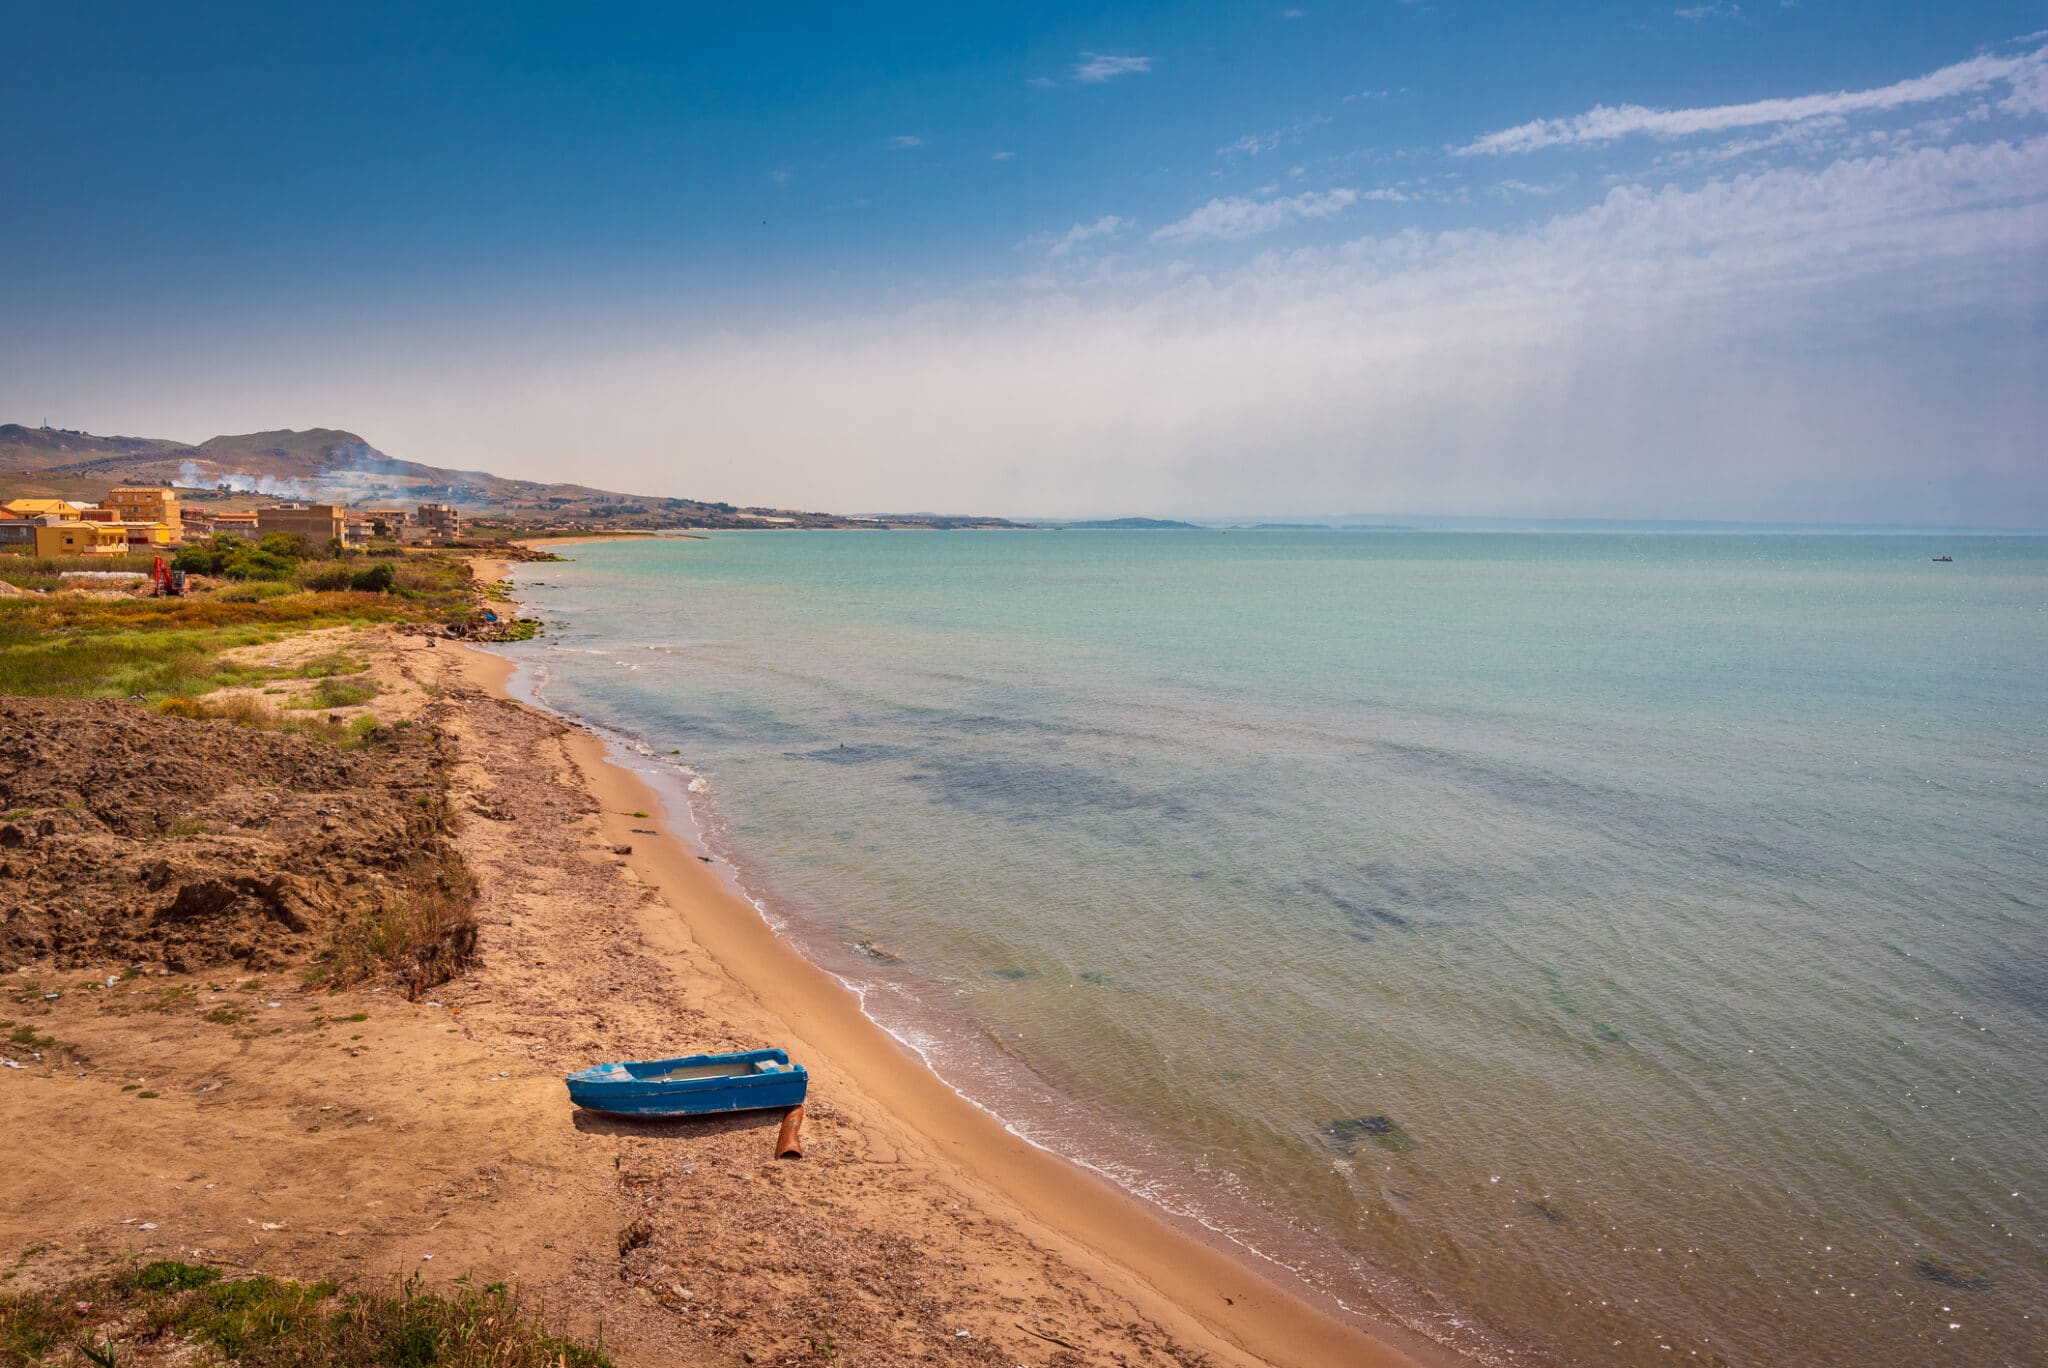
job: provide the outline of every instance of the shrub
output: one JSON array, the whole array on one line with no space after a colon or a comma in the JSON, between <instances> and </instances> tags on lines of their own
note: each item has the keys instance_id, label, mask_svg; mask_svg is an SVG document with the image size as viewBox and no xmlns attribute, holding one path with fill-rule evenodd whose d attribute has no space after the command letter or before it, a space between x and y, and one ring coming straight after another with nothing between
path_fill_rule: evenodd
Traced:
<instances>
[{"instance_id":1,"label":"shrub","mask_svg":"<svg viewBox=\"0 0 2048 1368\"><path fill-rule=\"evenodd\" d=\"M298 570L296 577L298 583L309 590L322 591L344 591L350 589L355 577L345 564L335 563L327 564L303 563Z\"/></svg>"},{"instance_id":2,"label":"shrub","mask_svg":"<svg viewBox=\"0 0 2048 1368\"><path fill-rule=\"evenodd\" d=\"M274 532L262 535L258 544L261 551L277 558L287 560L303 559L311 553L307 539L302 534L285 532Z\"/></svg>"},{"instance_id":3,"label":"shrub","mask_svg":"<svg viewBox=\"0 0 2048 1368\"><path fill-rule=\"evenodd\" d=\"M227 557L220 572L231 580L283 580L291 577L294 567L291 559L270 550L266 547L248 551ZM276 537L296 534L272 534L263 540L267 543Z\"/></svg>"},{"instance_id":4,"label":"shrub","mask_svg":"<svg viewBox=\"0 0 2048 1368\"><path fill-rule=\"evenodd\" d=\"M355 591L381 593L391 589L397 575L392 565L385 563L372 566L351 575L351 586Z\"/></svg>"}]
</instances>

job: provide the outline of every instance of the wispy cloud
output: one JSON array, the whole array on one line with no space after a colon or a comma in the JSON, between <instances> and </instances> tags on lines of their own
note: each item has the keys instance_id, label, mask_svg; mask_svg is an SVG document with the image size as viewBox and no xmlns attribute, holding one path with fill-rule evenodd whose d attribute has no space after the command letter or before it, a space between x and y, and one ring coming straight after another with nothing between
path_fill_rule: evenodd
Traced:
<instances>
[{"instance_id":1,"label":"wispy cloud","mask_svg":"<svg viewBox=\"0 0 2048 1368\"><path fill-rule=\"evenodd\" d=\"M915 148L925 145L926 141L925 137L914 135L898 135L889 139L886 145L891 150L906 150Z\"/></svg>"},{"instance_id":2,"label":"wispy cloud","mask_svg":"<svg viewBox=\"0 0 2048 1368\"><path fill-rule=\"evenodd\" d=\"M999 150L990 154L991 160L1000 161L1006 161L1014 158L1015 154L1013 150Z\"/></svg>"},{"instance_id":3,"label":"wispy cloud","mask_svg":"<svg viewBox=\"0 0 2048 1368\"><path fill-rule=\"evenodd\" d=\"M1152 60L1150 56L1117 55L1083 52L1072 70L1072 78L1079 83L1103 83L1123 75L1150 72Z\"/></svg>"},{"instance_id":4,"label":"wispy cloud","mask_svg":"<svg viewBox=\"0 0 2048 1368\"><path fill-rule=\"evenodd\" d=\"M1183 219L1152 233L1152 242L1189 243L1207 240L1238 241L1265 234L1299 221L1330 219L1361 199L1358 192L1344 187L1324 192L1308 192L1284 198L1256 200L1240 196L1212 199Z\"/></svg>"},{"instance_id":5,"label":"wispy cloud","mask_svg":"<svg viewBox=\"0 0 2048 1368\"><path fill-rule=\"evenodd\" d=\"M1026 79L1025 84L1031 87L1039 89L1050 89L1056 86L1057 82L1051 78L1043 76L1034 76Z\"/></svg>"},{"instance_id":6,"label":"wispy cloud","mask_svg":"<svg viewBox=\"0 0 2048 1368\"><path fill-rule=\"evenodd\" d=\"M1237 155L1255 156L1298 141L1309 131L1332 120L1326 115L1314 115L1298 119L1282 128L1263 133L1247 134L1218 149L1218 155L1228 156Z\"/></svg>"},{"instance_id":7,"label":"wispy cloud","mask_svg":"<svg viewBox=\"0 0 2048 1368\"><path fill-rule=\"evenodd\" d=\"M1557 194L1571 185L1574 178L1566 177L1560 181L1538 184L1511 178L1501 180L1491 187L1491 192L1500 198L1509 199L1531 197L1542 198Z\"/></svg>"},{"instance_id":8,"label":"wispy cloud","mask_svg":"<svg viewBox=\"0 0 2048 1368\"><path fill-rule=\"evenodd\" d=\"M1894 110L2008 86L2014 90L2005 105L2048 105L2048 47L2013 56L1985 55L1882 87L1687 109L1656 109L1639 106L1599 106L1574 117L1537 120L1483 136L1456 150L1460 155L1515 154L1556 146L1605 144L1638 135L1669 139L1755 127Z\"/></svg>"},{"instance_id":9,"label":"wispy cloud","mask_svg":"<svg viewBox=\"0 0 2048 1368\"><path fill-rule=\"evenodd\" d=\"M1105 215L1092 223L1075 225L1053 242L1048 249L1050 255L1065 256L1072 252L1075 248L1093 240L1110 238L1118 235L1131 226L1128 220L1114 215Z\"/></svg>"},{"instance_id":10,"label":"wispy cloud","mask_svg":"<svg viewBox=\"0 0 2048 1368\"><path fill-rule=\"evenodd\" d=\"M777 184L786 184L793 178L794 172L786 168L777 168L769 172L769 178Z\"/></svg>"},{"instance_id":11,"label":"wispy cloud","mask_svg":"<svg viewBox=\"0 0 2048 1368\"><path fill-rule=\"evenodd\" d=\"M1714 18L1733 18L1741 16L1740 4L1728 3L1723 0L1714 0L1714 2L1679 8L1673 11L1675 17L1694 22L1699 22Z\"/></svg>"}]
</instances>

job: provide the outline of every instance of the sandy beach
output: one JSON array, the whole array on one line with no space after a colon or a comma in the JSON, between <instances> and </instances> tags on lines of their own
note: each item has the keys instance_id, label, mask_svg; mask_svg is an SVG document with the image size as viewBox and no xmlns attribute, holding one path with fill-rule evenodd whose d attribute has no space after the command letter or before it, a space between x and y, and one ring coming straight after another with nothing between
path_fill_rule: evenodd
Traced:
<instances>
[{"instance_id":1,"label":"sandy beach","mask_svg":"<svg viewBox=\"0 0 2048 1368\"><path fill-rule=\"evenodd\" d=\"M823 1347L855 1363L1378 1365L1448 1362L1442 1351L1392 1330L1381 1336L1323 1313L1089 1173L1015 1138L861 1014L853 994L798 955L677 836L657 794L607 757L600 738L505 697L510 668L502 658L422 635L375 630L346 634L383 683L381 716L432 728L448 744L453 839L481 887L479 963L413 1003L388 982L335 993L306 993L291 972L167 971L159 964L107 987L100 968L33 966L8 984L8 1010L60 1044L0 1087L0 1124L15 1140L0 1222L15 1287L49 1284L112 1259L182 1257L300 1277L395 1279L407 1273L515 1281L573 1333L598 1337L622 1363L816 1362ZM777 1114L745 1114L710 1122L623 1124L571 1111L559 1075L593 1060L755 1046L781 1044L812 1070L802 1161L772 1160ZM275 655L337 649L336 633L312 633L268 649Z\"/></svg>"}]
</instances>

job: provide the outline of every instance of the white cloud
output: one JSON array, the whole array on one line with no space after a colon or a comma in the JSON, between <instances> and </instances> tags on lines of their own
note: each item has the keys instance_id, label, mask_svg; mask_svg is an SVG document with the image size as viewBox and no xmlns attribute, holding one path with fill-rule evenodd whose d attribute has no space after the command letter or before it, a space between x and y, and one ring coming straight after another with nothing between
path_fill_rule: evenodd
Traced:
<instances>
[{"instance_id":1,"label":"white cloud","mask_svg":"<svg viewBox=\"0 0 2048 1368\"><path fill-rule=\"evenodd\" d=\"M889 139L886 145L891 150L907 150L925 145L926 141L925 137L914 135L898 135Z\"/></svg>"},{"instance_id":2,"label":"white cloud","mask_svg":"<svg viewBox=\"0 0 2048 1368\"><path fill-rule=\"evenodd\" d=\"M1603 144L1638 135L1668 139L1747 128L1899 109L2008 85L2014 89L2010 100L2032 109L2037 96L2045 103L2042 68L2048 65L2048 47L2015 56L1981 56L1883 87L1688 109L1664 110L1635 106L1599 106L1575 117L1537 120L1482 136L1456 151L1462 155L1523 153L1553 146Z\"/></svg>"},{"instance_id":3,"label":"white cloud","mask_svg":"<svg viewBox=\"0 0 2048 1368\"><path fill-rule=\"evenodd\" d=\"M1359 193L1346 187L1323 192L1309 192L1277 199L1255 200L1239 196L1213 199L1183 219L1156 231L1150 236L1154 242L1185 243L1207 240L1238 241L1265 234L1299 221L1332 218L1360 199Z\"/></svg>"},{"instance_id":4,"label":"white cloud","mask_svg":"<svg viewBox=\"0 0 2048 1368\"><path fill-rule=\"evenodd\" d=\"M1128 221L1118 216L1106 215L1089 224L1076 224L1049 246L1048 251L1052 256L1065 256L1076 247L1092 240L1113 237L1119 234L1130 226Z\"/></svg>"},{"instance_id":5,"label":"white cloud","mask_svg":"<svg viewBox=\"0 0 2048 1368\"><path fill-rule=\"evenodd\" d=\"M777 184L786 184L793 178L794 172L786 168L777 168L769 172L770 179Z\"/></svg>"},{"instance_id":6,"label":"white cloud","mask_svg":"<svg viewBox=\"0 0 2048 1368\"><path fill-rule=\"evenodd\" d=\"M1331 121L1329 116L1319 114L1298 119L1281 128L1264 133L1247 134L1218 149L1218 156L1241 155L1254 156L1300 140L1310 131Z\"/></svg>"},{"instance_id":7,"label":"white cloud","mask_svg":"<svg viewBox=\"0 0 2048 1368\"><path fill-rule=\"evenodd\" d=\"M1915 151L1725 177L1692 187L1617 187L1595 205L1515 231L1401 232L1262 257L1232 270L998 304L963 299L608 358L491 391L531 397L479 429L473 414L500 410L421 393L422 422L444 412L449 440L548 451L589 445L591 412L620 416L603 434L612 486L703 491L747 470L746 499L813 507L946 506L1025 512L1272 510L1602 512L1714 517L1880 517L2048 522L2037 444L2048 418L2034 334L2048 279L2022 268L2048 239L2048 137ZM448 452L422 432L394 450ZM1983 343L1962 358L1951 331Z\"/></svg>"},{"instance_id":8,"label":"white cloud","mask_svg":"<svg viewBox=\"0 0 2048 1368\"><path fill-rule=\"evenodd\" d=\"M1015 154L1014 151L1006 150L1000 150L990 154L992 160L999 161L1006 161L1014 158Z\"/></svg>"},{"instance_id":9,"label":"white cloud","mask_svg":"<svg viewBox=\"0 0 2048 1368\"><path fill-rule=\"evenodd\" d=\"M0 398L107 416L92 427L205 435L227 407L262 393L268 427L308 410L345 412L384 449L438 463L557 478L565 452L586 458L607 487L817 508L946 507L1018 513L1481 512L2048 523L2040 434L2048 431L2040 320L2048 309L2048 136L1960 145L1885 147L1761 171L1711 169L1703 181L1617 185L1592 204L1508 230L1397 231L1226 263L1151 263L1143 276L1097 274L1026 294L983 281L913 307L850 308L803 322L715 329L687 302L649 305L650 327L571 346L572 329L506 329L471 346L367 348L335 329L303 328L173 348L156 336L82 341L99 365L63 375L42 336L0 357ZM107 363L135 377L108 400Z\"/></svg>"},{"instance_id":10,"label":"white cloud","mask_svg":"<svg viewBox=\"0 0 2048 1368\"><path fill-rule=\"evenodd\" d=\"M1058 85L1056 81L1048 77L1038 76L1027 78L1025 84L1034 88L1043 89L1050 89Z\"/></svg>"},{"instance_id":11,"label":"white cloud","mask_svg":"<svg viewBox=\"0 0 2048 1368\"><path fill-rule=\"evenodd\" d=\"M1103 83L1121 75L1150 72L1152 60L1149 56L1114 55L1083 52L1072 70L1073 79L1081 83Z\"/></svg>"},{"instance_id":12,"label":"white cloud","mask_svg":"<svg viewBox=\"0 0 2048 1368\"><path fill-rule=\"evenodd\" d=\"M1738 18L1741 12L1739 4L1726 3L1721 0L1715 2L1680 8L1673 11L1675 17L1694 22L1698 22L1711 18Z\"/></svg>"}]
</instances>

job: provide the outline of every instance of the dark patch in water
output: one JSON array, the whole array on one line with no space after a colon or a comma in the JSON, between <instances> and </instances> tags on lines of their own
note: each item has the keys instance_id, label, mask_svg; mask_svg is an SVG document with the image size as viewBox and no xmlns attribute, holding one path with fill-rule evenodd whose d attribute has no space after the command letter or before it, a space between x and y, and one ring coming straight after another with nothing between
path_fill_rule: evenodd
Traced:
<instances>
[{"instance_id":1,"label":"dark patch in water","mask_svg":"<svg viewBox=\"0 0 2048 1368\"><path fill-rule=\"evenodd\" d=\"M1414 1149L1417 1144L1400 1125L1384 1114L1334 1120L1319 1128L1332 1147L1347 1155L1353 1153L1359 1143L1368 1141L1390 1151L1401 1152Z\"/></svg>"},{"instance_id":2,"label":"dark patch in water","mask_svg":"<svg viewBox=\"0 0 2048 1368\"><path fill-rule=\"evenodd\" d=\"M2021 954L2007 959L1994 968L1984 981L1985 988L1997 998L2043 1017L2048 1017L2048 957L2040 954Z\"/></svg>"},{"instance_id":3,"label":"dark patch in water","mask_svg":"<svg viewBox=\"0 0 2048 1368\"><path fill-rule=\"evenodd\" d=\"M1913 1265L1915 1273L1922 1278L1948 1288L1975 1292L1989 1290L1993 1285L1993 1280L1972 1268L1955 1266L1932 1258L1919 1258Z\"/></svg>"},{"instance_id":4,"label":"dark patch in water","mask_svg":"<svg viewBox=\"0 0 2048 1368\"><path fill-rule=\"evenodd\" d=\"M1414 925L1409 918L1379 906L1359 901L1344 895L1317 878L1300 882L1295 886L1297 892L1323 899L1345 915L1355 928L1368 929L1376 925L1407 930Z\"/></svg>"},{"instance_id":5,"label":"dark patch in water","mask_svg":"<svg viewBox=\"0 0 2048 1368\"><path fill-rule=\"evenodd\" d=\"M1020 968L997 968L989 971L990 976L999 979L1009 981L1019 981L1032 980L1041 977L1040 971Z\"/></svg>"},{"instance_id":6,"label":"dark patch in water","mask_svg":"<svg viewBox=\"0 0 2048 1368\"><path fill-rule=\"evenodd\" d=\"M1080 972L1077 977L1082 981L1093 985L1104 986L1111 985L1114 981L1111 976L1102 971L1089 970Z\"/></svg>"},{"instance_id":7,"label":"dark patch in water","mask_svg":"<svg viewBox=\"0 0 2048 1368\"><path fill-rule=\"evenodd\" d=\"M1568 1226L1572 1223L1565 1214L1547 1202L1539 1199L1527 1203L1531 1210L1545 1221L1560 1227Z\"/></svg>"},{"instance_id":8,"label":"dark patch in water","mask_svg":"<svg viewBox=\"0 0 2048 1368\"><path fill-rule=\"evenodd\" d=\"M1042 821L1087 814L1142 814L1152 817L1180 818L1188 814L1185 805L1175 798L1147 793L1106 775L1082 767L1013 759L941 760L927 770L907 776L908 781L926 785L934 801L967 812L998 816L1015 821Z\"/></svg>"},{"instance_id":9,"label":"dark patch in water","mask_svg":"<svg viewBox=\"0 0 2048 1368\"><path fill-rule=\"evenodd\" d=\"M855 942L855 948L862 954L880 963L894 965L904 963L901 957L885 949L869 939L864 938Z\"/></svg>"},{"instance_id":10,"label":"dark patch in water","mask_svg":"<svg viewBox=\"0 0 2048 1368\"><path fill-rule=\"evenodd\" d=\"M842 765L857 765L897 759L914 754L909 748L879 743L844 744L801 752L785 752L785 758L816 761Z\"/></svg>"},{"instance_id":11,"label":"dark patch in water","mask_svg":"<svg viewBox=\"0 0 2048 1368\"><path fill-rule=\"evenodd\" d=\"M1574 824L1630 833L1657 842L1682 843L1687 850L1716 863L1776 876L1823 874L1831 867L1821 850L1802 851L1771 842L1753 831L1730 829L1728 817L1682 799L1619 788L1597 787L1527 766L1486 759L1436 747L1392 745L1359 756L1366 763L1433 778L1479 794L1495 802L1564 817Z\"/></svg>"},{"instance_id":12,"label":"dark patch in water","mask_svg":"<svg viewBox=\"0 0 2048 1368\"><path fill-rule=\"evenodd\" d=\"M972 736L1030 734L1043 735L1060 733L1063 729L1034 719L993 715L963 715L936 719L924 719L927 723L958 734Z\"/></svg>"}]
</instances>

